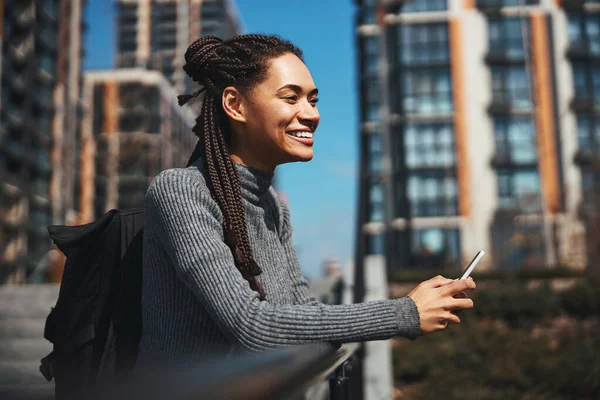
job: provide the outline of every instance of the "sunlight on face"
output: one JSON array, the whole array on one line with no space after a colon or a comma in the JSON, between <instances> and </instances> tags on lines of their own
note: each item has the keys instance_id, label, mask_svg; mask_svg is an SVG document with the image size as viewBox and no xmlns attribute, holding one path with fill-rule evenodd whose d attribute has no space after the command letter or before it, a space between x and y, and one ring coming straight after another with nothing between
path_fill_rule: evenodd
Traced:
<instances>
[{"instance_id":1,"label":"sunlight on face","mask_svg":"<svg viewBox=\"0 0 600 400\"><path fill-rule=\"evenodd\" d=\"M246 122L244 132L236 137L237 144L236 151L247 164L249 159L258 166L268 169L273 169L280 164L297 161L310 161L313 157L313 135L318 125L320 117L316 104L318 91L307 67L299 58L292 54L286 54L271 61L266 80L262 82L252 89L245 104L245 112Z\"/></svg>"}]
</instances>

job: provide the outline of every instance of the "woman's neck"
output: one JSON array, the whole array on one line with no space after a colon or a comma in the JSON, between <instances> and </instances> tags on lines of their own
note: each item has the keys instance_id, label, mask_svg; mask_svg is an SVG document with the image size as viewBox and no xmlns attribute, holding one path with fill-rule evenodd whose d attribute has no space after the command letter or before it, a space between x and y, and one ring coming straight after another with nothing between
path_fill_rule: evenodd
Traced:
<instances>
[{"instance_id":1,"label":"woman's neck","mask_svg":"<svg viewBox=\"0 0 600 400\"><path fill-rule=\"evenodd\" d=\"M275 169L275 165L270 165L252 157L248 155L241 155L238 153L231 153L230 156L233 162L239 164L243 164L257 169L266 173L270 174L274 173Z\"/></svg>"}]
</instances>

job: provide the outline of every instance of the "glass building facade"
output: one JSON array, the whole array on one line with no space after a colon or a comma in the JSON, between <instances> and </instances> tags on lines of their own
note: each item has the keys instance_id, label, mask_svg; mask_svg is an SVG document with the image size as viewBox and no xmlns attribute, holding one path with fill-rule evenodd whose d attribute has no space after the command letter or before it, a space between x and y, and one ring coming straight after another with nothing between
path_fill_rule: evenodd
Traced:
<instances>
[{"instance_id":1,"label":"glass building facade","mask_svg":"<svg viewBox=\"0 0 600 400\"><path fill-rule=\"evenodd\" d=\"M197 139L191 130L194 122L194 116L190 109L179 107L176 101L176 92L160 72L140 69L122 69L113 71L85 73L85 95L89 110L84 117L83 135L87 146L91 150L90 157L82 160L82 170L87 171L82 206L82 213L86 221L95 220L112 208L128 209L142 207L148 186L154 177L162 170L175 167L184 167Z\"/></svg>"},{"instance_id":2,"label":"glass building facade","mask_svg":"<svg viewBox=\"0 0 600 400\"><path fill-rule=\"evenodd\" d=\"M161 71L179 91L189 91L192 83L183 70L184 54L189 44L201 36L212 35L225 38L241 33L242 28L236 11L229 0L117 0L117 68L138 67Z\"/></svg>"},{"instance_id":3,"label":"glass building facade","mask_svg":"<svg viewBox=\"0 0 600 400\"><path fill-rule=\"evenodd\" d=\"M394 49L389 52L390 86L392 90L389 102L393 119L390 123L392 142L391 152L395 168L393 180L395 205L393 218L407 220L417 217L434 217L455 216L458 212L453 123L453 109L448 28L446 21L421 23L397 23L388 27L389 46ZM368 189L363 203L366 212L364 222L382 222L384 218L384 191L382 180L382 146L380 112L381 94L379 68L380 34L360 36L362 98L363 142L365 148L363 154L367 167L365 185ZM394 232L393 249L389 254L394 265L403 266L416 263L433 266L439 260L456 260L460 253L460 236L456 229L430 227ZM446 10L446 1L412 2L400 10L402 14ZM385 235L381 233L369 234L365 246L366 254L383 254L385 250ZM375 3L365 2L360 14L361 24L375 21Z\"/></svg>"},{"instance_id":4,"label":"glass building facade","mask_svg":"<svg viewBox=\"0 0 600 400\"><path fill-rule=\"evenodd\" d=\"M545 265L568 265L573 252L582 252L585 245L569 250L559 240L586 241L572 233L580 231L581 222L575 215L580 205L592 204L589 200L600 189L598 175L590 166L599 149L598 109L600 33L600 4L596 1L480 0L476 1L432 0L405 3L396 10L382 11L375 0L356 1L356 14L360 99L360 182L356 256L358 264L367 255L385 254L390 269L460 266L481 248L488 251L487 267L520 269ZM384 221L385 193L382 179L384 150L381 132L390 131L393 176L391 229ZM389 118L382 111L382 73L389 84ZM383 37L386 43L386 58L380 55Z\"/></svg>"},{"instance_id":5,"label":"glass building facade","mask_svg":"<svg viewBox=\"0 0 600 400\"><path fill-rule=\"evenodd\" d=\"M78 209L76 180L74 176L78 171L74 156L78 140L78 126L81 109L78 103L79 95L81 50L83 24L81 16L85 1L72 1L70 7L61 7L59 0L32 1L24 0L0 0L0 35L2 39L0 79L1 98L0 103L0 282L26 282L51 247L46 227L54 223L72 223Z\"/></svg>"}]
</instances>

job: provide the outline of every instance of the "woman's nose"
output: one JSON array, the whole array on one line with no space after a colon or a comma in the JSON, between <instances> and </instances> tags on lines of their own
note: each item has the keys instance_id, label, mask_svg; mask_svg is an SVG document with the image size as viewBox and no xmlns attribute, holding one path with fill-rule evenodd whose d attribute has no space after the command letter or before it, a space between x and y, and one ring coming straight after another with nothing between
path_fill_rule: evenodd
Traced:
<instances>
[{"instance_id":1,"label":"woman's nose","mask_svg":"<svg viewBox=\"0 0 600 400\"><path fill-rule=\"evenodd\" d=\"M313 105L309 103L302 108L302 110L299 115L299 119L306 121L310 121L314 126L315 129L320 119L320 115L317 108Z\"/></svg>"}]
</instances>

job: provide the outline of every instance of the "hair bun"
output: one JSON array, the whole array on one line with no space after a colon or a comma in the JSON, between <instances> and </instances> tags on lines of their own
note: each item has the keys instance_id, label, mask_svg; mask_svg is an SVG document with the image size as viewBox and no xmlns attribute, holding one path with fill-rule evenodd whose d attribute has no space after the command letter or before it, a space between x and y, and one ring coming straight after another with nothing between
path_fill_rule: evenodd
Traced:
<instances>
[{"instance_id":1,"label":"hair bun","mask_svg":"<svg viewBox=\"0 0 600 400\"><path fill-rule=\"evenodd\" d=\"M196 40L189 46L185 54L185 59L186 63L183 67L184 71L195 81L199 83L203 83L201 73L209 63L212 56L217 48L223 44L223 40L214 36L207 36Z\"/></svg>"}]
</instances>

